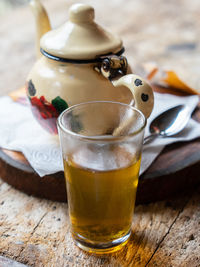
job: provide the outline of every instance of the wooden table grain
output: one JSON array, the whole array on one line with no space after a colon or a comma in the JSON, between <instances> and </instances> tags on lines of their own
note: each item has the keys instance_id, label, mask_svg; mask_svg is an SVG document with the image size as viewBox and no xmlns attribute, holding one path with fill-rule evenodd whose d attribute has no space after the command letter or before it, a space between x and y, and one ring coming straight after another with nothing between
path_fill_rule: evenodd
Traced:
<instances>
[{"instance_id":1,"label":"wooden table grain","mask_svg":"<svg viewBox=\"0 0 200 267\"><path fill-rule=\"evenodd\" d=\"M51 266L55 267L70 266L94 266L119 267L124 266L195 267L200 266L200 187L189 193L180 195L166 201L136 206L132 229L133 233L130 241L122 251L109 255L99 256L91 255L82 251L74 245L69 232L69 221L67 204L53 202L28 196L14 189L0 179L0 254L4 257L0 257L0 266L5 266L1 261L5 263L5 256L29 266ZM140 62L149 61L155 61L163 65L176 61L179 65L179 59L184 56L192 63L193 59L200 57L200 43L199 38L200 34L200 19L199 14L200 4L199 0L176 0L172 1L158 0L128 0L124 1L120 0L105 1L88 0L96 9L96 20L121 36L124 42L128 59L133 68ZM22 86L31 67L35 61L34 34L34 21L28 7L24 6L9 12L0 18L0 50L0 95L5 94ZM67 11L68 7L76 1L68 0L52 1L43 1L50 14L53 26L57 26L68 18ZM10 261L6 266L14 266L14 263Z\"/></svg>"}]
</instances>

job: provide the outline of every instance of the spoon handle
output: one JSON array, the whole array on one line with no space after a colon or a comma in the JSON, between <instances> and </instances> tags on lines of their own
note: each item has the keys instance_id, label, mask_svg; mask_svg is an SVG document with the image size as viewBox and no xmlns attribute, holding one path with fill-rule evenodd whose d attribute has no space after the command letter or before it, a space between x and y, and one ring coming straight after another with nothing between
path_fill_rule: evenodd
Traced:
<instances>
[{"instance_id":1,"label":"spoon handle","mask_svg":"<svg viewBox=\"0 0 200 267\"><path fill-rule=\"evenodd\" d=\"M154 140L158 135L159 134L156 133L152 134L144 138L143 145L147 144Z\"/></svg>"}]
</instances>

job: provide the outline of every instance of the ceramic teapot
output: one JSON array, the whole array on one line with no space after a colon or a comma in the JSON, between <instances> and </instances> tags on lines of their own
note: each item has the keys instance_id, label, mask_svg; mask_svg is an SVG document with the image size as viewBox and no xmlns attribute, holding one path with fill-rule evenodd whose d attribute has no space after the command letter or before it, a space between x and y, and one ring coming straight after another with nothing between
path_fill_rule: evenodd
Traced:
<instances>
[{"instance_id":1,"label":"ceramic teapot","mask_svg":"<svg viewBox=\"0 0 200 267\"><path fill-rule=\"evenodd\" d=\"M86 4L73 4L69 10L69 21L57 29L51 30L50 24L47 13L39 0L31 0L30 4L35 16L37 29L37 33L38 59L27 78L26 87L27 95L31 105L32 112L40 124L46 129L52 133L57 134L56 120L60 113L69 106L83 102L93 101L97 100L102 101L114 101L132 104L137 108L141 110L146 117L149 117L153 107L153 93L151 88L144 79L132 73L126 58L122 55L124 51L123 45L121 39L106 30L94 22L94 8Z\"/></svg>"}]
</instances>

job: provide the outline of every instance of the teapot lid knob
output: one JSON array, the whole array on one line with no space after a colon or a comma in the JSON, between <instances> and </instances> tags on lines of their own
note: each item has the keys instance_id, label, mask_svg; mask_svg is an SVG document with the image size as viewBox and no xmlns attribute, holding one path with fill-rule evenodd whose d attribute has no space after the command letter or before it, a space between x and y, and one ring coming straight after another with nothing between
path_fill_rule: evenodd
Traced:
<instances>
[{"instance_id":1,"label":"teapot lid knob","mask_svg":"<svg viewBox=\"0 0 200 267\"><path fill-rule=\"evenodd\" d=\"M89 5L80 3L75 3L69 10L69 20L59 27L46 33L41 39L40 44L43 51L52 56L57 57L59 61L65 59L70 60L93 60L103 55L111 54L115 54L122 50L122 42L120 38L104 29L94 21L95 11L94 13L94 8Z\"/></svg>"},{"instance_id":2,"label":"teapot lid knob","mask_svg":"<svg viewBox=\"0 0 200 267\"><path fill-rule=\"evenodd\" d=\"M94 8L89 5L85 4L78 3L73 5L72 5L69 11L69 18L71 22L76 23L93 22L94 18Z\"/></svg>"}]
</instances>

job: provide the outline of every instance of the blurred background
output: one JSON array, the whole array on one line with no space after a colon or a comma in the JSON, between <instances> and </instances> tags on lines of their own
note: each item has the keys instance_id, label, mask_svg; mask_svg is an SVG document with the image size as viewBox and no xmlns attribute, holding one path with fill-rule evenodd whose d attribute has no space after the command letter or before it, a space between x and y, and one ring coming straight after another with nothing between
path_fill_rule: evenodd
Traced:
<instances>
[{"instance_id":1,"label":"blurred background","mask_svg":"<svg viewBox=\"0 0 200 267\"><path fill-rule=\"evenodd\" d=\"M77 1L73 0L41 0L48 12L53 29L60 25L68 19L68 9L73 3L80 2L91 4L95 9L96 22L121 37L123 41L126 51L126 55L131 66L135 70L135 66L145 62L155 62L160 65L164 66L169 65L174 65L183 67L188 64L200 66L200 0L150 0L100 0L81 0ZM0 74L1 78L0 87L0 95L23 86L28 73L36 60L35 55L35 26L33 16L28 5L29 0L0 0L0 47L1 51L0 56Z\"/></svg>"},{"instance_id":2,"label":"blurred background","mask_svg":"<svg viewBox=\"0 0 200 267\"><path fill-rule=\"evenodd\" d=\"M10 10L17 7L25 4L25 2L26 4L28 0L0 0L0 15L1 15Z\"/></svg>"}]
</instances>

